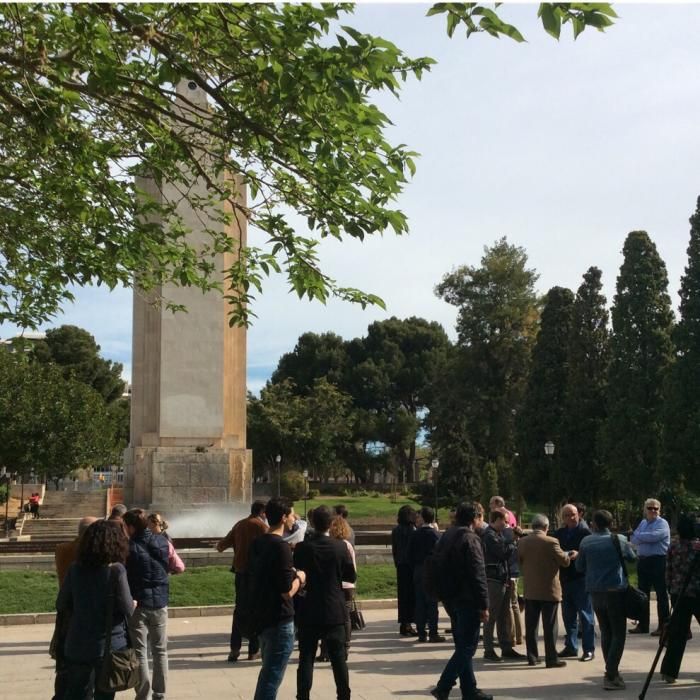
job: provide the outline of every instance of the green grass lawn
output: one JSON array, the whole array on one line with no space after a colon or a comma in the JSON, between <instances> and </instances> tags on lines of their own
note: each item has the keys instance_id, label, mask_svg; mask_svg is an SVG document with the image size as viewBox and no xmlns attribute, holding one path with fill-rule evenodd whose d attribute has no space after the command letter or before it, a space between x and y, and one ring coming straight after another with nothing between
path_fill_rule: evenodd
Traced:
<instances>
[{"instance_id":1,"label":"green grass lawn","mask_svg":"<svg viewBox=\"0 0 700 700\"><path fill-rule=\"evenodd\" d=\"M388 495L380 495L378 496L323 496L308 500L307 509L315 508L321 505L325 505L331 508L335 505L341 503L345 505L349 512L349 522L352 524L357 521L395 524L398 510L402 505L409 505L417 510L422 506L410 497L402 496L397 496L395 501ZM295 502L295 511L303 515L304 511L304 501L301 499ZM448 510L442 507L439 512L439 520L446 523L448 519Z\"/></svg>"},{"instance_id":2,"label":"green grass lawn","mask_svg":"<svg viewBox=\"0 0 700 700\"><path fill-rule=\"evenodd\" d=\"M0 571L0 614L50 612L54 611L57 592L57 578L55 573L32 571ZM206 605L223 605L232 604L233 596L233 577L227 567L212 566L191 569L180 575L171 577L170 582L170 607ZM358 597L365 599L395 597L395 571L393 565L375 564L360 567L358 574Z\"/></svg>"}]
</instances>

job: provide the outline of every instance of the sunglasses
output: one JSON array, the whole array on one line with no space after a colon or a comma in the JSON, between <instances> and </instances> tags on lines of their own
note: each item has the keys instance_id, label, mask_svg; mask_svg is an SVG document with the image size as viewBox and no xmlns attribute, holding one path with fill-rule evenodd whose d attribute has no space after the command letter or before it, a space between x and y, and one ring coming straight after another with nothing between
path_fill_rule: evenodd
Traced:
<instances>
[{"instance_id":1,"label":"sunglasses","mask_svg":"<svg viewBox=\"0 0 700 700\"><path fill-rule=\"evenodd\" d=\"M658 507L650 506L646 507L647 510L656 511L660 510L659 509Z\"/></svg>"}]
</instances>

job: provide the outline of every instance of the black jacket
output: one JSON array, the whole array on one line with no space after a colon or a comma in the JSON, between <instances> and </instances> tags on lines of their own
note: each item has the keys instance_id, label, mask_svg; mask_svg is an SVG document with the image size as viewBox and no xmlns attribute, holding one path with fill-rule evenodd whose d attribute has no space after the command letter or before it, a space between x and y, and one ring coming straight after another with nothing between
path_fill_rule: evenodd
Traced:
<instances>
[{"instance_id":1,"label":"black jacket","mask_svg":"<svg viewBox=\"0 0 700 700\"><path fill-rule=\"evenodd\" d=\"M307 574L305 592L298 602L297 615L297 623L299 627L340 625L345 623L347 613L342 586L343 581L354 583L356 579L356 573L346 542L321 534L317 534L301 543L295 548L293 556L294 566Z\"/></svg>"},{"instance_id":2,"label":"black jacket","mask_svg":"<svg viewBox=\"0 0 700 700\"><path fill-rule=\"evenodd\" d=\"M487 578L493 580L504 582L508 581L510 577L509 566L509 561L514 552L518 549L513 541L508 542L503 536L490 526L485 531L481 540L483 547Z\"/></svg>"},{"instance_id":3,"label":"black jacket","mask_svg":"<svg viewBox=\"0 0 700 700\"><path fill-rule=\"evenodd\" d=\"M455 592L445 604L448 609L459 607L474 607L478 610L488 610L488 592L483 551L480 537L470 529L465 527L453 526L444 533L436 547L436 551L440 552L445 548L449 549L448 568L455 587Z\"/></svg>"},{"instance_id":4,"label":"black jacket","mask_svg":"<svg viewBox=\"0 0 700 700\"><path fill-rule=\"evenodd\" d=\"M414 525L398 525L393 528L391 535L392 545L392 553L395 566L408 565L408 545L411 535L416 529Z\"/></svg>"},{"instance_id":5,"label":"black jacket","mask_svg":"<svg viewBox=\"0 0 700 700\"><path fill-rule=\"evenodd\" d=\"M439 532L432 527L424 526L413 531L409 539L407 556L409 564L414 567L421 566L425 560L433 551L440 538Z\"/></svg>"},{"instance_id":6,"label":"black jacket","mask_svg":"<svg viewBox=\"0 0 700 700\"><path fill-rule=\"evenodd\" d=\"M561 548L565 551L579 551L581 542L586 537L592 533L583 521L580 520L576 528L570 528L564 527L560 528L554 533L554 537L559 541ZM578 571L574 565L559 569L560 582L564 584L571 581L585 578L585 572Z\"/></svg>"},{"instance_id":7,"label":"black jacket","mask_svg":"<svg viewBox=\"0 0 700 700\"><path fill-rule=\"evenodd\" d=\"M129 555L126 563L127 577L132 596L138 602L138 606L149 609L160 609L168 606L169 592L168 567L169 551L168 542L165 537L153 533L147 528L142 533L135 535L130 539L129 548Z\"/></svg>"}]
</instances>

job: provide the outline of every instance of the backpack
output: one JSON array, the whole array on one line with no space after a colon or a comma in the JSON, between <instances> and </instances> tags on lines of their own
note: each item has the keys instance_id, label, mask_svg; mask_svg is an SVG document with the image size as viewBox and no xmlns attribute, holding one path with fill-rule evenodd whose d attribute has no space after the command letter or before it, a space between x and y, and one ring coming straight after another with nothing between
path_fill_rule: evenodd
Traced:
<instances>
[{"instance_id":1,"label":"backpack","mask_svg":"<svg viewBox=\"0 0 700 700\"><path fill-rule=\"evenodd\" d=\"M426 596L430 599L445 602L456 598L460 589L460 577L455 567L455 556L463 543L468 531L466 527L460 528L461 532L448 543L443 537L434 550L425 560L423 566L423 586Z\"/></svg>"}]
</instances>

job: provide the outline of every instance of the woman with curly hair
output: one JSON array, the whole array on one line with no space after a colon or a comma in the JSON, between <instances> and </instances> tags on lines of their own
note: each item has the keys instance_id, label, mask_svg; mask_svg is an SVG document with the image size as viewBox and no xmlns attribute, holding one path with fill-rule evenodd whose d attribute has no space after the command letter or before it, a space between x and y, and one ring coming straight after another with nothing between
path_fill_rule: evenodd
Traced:
<instances>
[{"instance_id":1,"label":"woman with curly hair","mask_svg":"<svg viewBox=\"0 0 700 700\"><path fill-rule=\"evenodd\" d=\"M355 571L357 571L355 552L354 548L350 541L352 530L346 519L339 515L333 518L329 531L330 537L344 541L350 555ZM342 581L342 587L345 600L347 613L345 622L346 632L346 659L349 651L352 628L350 620L350 613L355 595L356 584L345 581Z\"/></svg>"},{"instance_id":2,"label":"woman with curly hair","mask_svg":"<svg viewBox=\"0 0 700 700\"><path fill-rule=\"evenodd\" d=\"M93 688L103 660L106 644L106 618L110 593L114 596L111 626L111 648L116 651L128 647L127 622L134 609L134 603L129 588L124 564L129 550L129 543L122 527L113 521L100 520L92 524L81 537L76 562L71 565L58 595L56 606L58 612L70 612L71 616L63 649L66 665L67 685L64 700L92 700ZM95 687L94 700L113 700L115 692L104 692Z\"/></svg>"},{"instance_id":3,"label":"woman with curly hair","mask_svg":"<svg viewBox=\"0 0 700 700\"><path fill-rule=\"evenodd\" d=\"M397 525L392 531L392 553L396 569L397 581L398 615L398 621L400 625L400 635L405 636L419 636L413 625L415 621L415 597L413 577L413 571L408 554L408 548L411 535L415 531L416 511L409 505L404 505L399 510L397 516Z\"/></svg>"}]
</instances>

